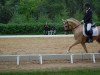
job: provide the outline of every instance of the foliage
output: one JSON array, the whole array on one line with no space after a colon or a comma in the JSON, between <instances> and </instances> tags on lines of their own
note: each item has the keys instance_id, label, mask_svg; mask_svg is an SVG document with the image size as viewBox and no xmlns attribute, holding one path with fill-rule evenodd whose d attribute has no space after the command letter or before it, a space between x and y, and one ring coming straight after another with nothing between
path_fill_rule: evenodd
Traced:
<instances>
[{"instance_id":1,"label":"foliage","mask_svg":"<svg viewBox=\"0 0 100 75\"><path fill-rule=\"evenodd\" d=\"M0 3L2 5L8 7L12 9L13 10L11 11L16 13L13 15L20 14L18 15L22 14L26 16L25 17L27 20L28 21L31 19L29 18L33 18L33 19L38 21L38 19L42 16L47 16L49 19L54 20L55 20L56 16L59 16L60 14L61 17L66 16L72 17L76 17L77 16L75 15L76 13L79 17L82 12L83 12L84 4L84 3L89 2L92 6L92 8L96 8L92 10L95 10L98 17L99 19L99 16L100 12L99 14L100 5L99 7L100 1L98 0L1 0ZM77 11L81 13L79 13L77 14ZM64 12L66 13L63 13Z\"/></svg>"},{"instance_id":2,"label":"foliage","mask_svg":"<svg viewBox=\"0 0 100 75\"><path fill-rule=\"evenodd\" d=\"M56 70L52 71L54 70L50 71L27 71L13 72L1 72L0 75L67 75L65 74L70 75L100 75L100 69L67 69L63 70L60 70L56 71L58 70L54 71Z\"/></svg>"},{"instance_id":3,"label":"foliage","mask_svg":"<svg viewBox=\"0 0 100 75\"><path fill-rule=\"evenodd\" d=\"M0 27L0 34L40 34L38 33L43 34L44 28L44 23L29 23L31 24L27 23L17 24L12 23L14 24L8 24L4 25L6 24L1 24ZM54 23L48 23L49 27L52 28L50 27L55 26L56 30L60 31L58 32L63 32L63 25Z\"/></svg>"},{"instance_id":4,"label":"foliage","mask_svg":"<svg viewBox=\"0 0 100 75\"><path fill-rule=\"evenodd\" d=\"M100 7L100 0L94 0L94 3L95 11L100 22L100 9L99 11Z\"/></svg>"},{"instance_id":5,"label":"foliage","mask_svg":"<svg viewBox=\"0 0 100 75\"><path fill-rule=\"evenodd\" d=\"M9 22L9 21L12 17L13 15L11 11L11 10L4 6L3 5L0 9L0 23L5 23L5 24Z\"/></svg>"},{"instance_id":6,"label":"foliage","mask_svg":"<svg viewBox=\"0 0 100 75\"><path fill-rule=\"evenodd\" d=\"M59 0L44 0L43 6L44 5L43 7L46 12L46 13L50 19L54 20L55 16L61 14L64 8L63 3L63 1L61 0L57 1Z\"/></svg>"},{"instance_id":7,"label":"foliage","mask_svg":"<svg viewBox=\"0 0 100 75\"><path fill-rule=\"evenodd\" d=\"M20 0L20 6L19 11L21 14L25 14L25 15L27 19L28 21L29 19L32 14L32 13L37 7L41 1L42 0Z\"/></svg>"},{"instance_id":8,"label":"foliage","mask_svg":"<svg viewBox=\"0 0 100 75\"><path fill-rule=\"evenodd\" d=\"M97 26L100 26L100 22L95 22L96 27Z\"/></svg>"},{"instance_id":9,"label":"foliage","mask_svg":"<svg viewBox=\"0 0 100 75\"><path fill-rule=\"evenodd\" d=\"M13 34L33 33L37 32L37 28L36 27L40 28L39 29L38 31L39 33L43 32L43 28L42 28L43 26L41 25L43 25L47 22L49 23L50 27L54 25L55 27L56 25L57 31L62 32L63 32L63 26L62 19L66 19L72 17L73 17L79 20L80 22L83 18L83 13L84 3L88 2L90 3L93 10L93 20L94 22L98 22L98 20L100 21L100 13L99 9L100 9L99 3L100 5L100 0L0 0L0 23L5 23L5 26L4 24L0 24L0 30L1 28L0 33L11 34ZM26 29L25 29L25 25L28 29L29 28L30 31L29 31ZM20 33L18 31L18 30L22 32ZM25 30L27 31L25 33L24 29ZM1 30L3 29L3 31L1 31ZM7 31L8 29L9 33ZM22 28L23 30L20 29ZM32 26L32 30L31 28ZM5 30L4 29L3 28L5 28ZM28 26L30 27L27 27Z\"/></svg>"},{"instance_id":10,"label":"foliage","mask_svg":"<svg viewBox=\"0 0 100 75\"><path fill-rule=\"evenodd\" d=\"M0 0L0 6L4 6L5 4L5 0Z\"/></svg>"}]
</instances>

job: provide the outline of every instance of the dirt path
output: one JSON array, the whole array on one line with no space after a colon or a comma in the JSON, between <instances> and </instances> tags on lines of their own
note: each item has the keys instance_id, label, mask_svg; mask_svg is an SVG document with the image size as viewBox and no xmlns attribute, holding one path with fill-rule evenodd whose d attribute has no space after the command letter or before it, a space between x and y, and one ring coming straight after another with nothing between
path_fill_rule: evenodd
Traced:
<instances>
[{"instance_id":1,"label":"dirt path","mask_svg":"<svg viewBox=\"0 0 100 75\"><path fill-rule=\"evenodd\" d=\"M60 38L61 37L57 38L0 38L0 54L61 54L66 53L67 50L70 45L75 41L73 37L69 38L71 37L63 38L65 37ZM98 52L100 50L100 46L97 42L93 42L95 43L87 44L88 51L91 52ZM85 52L81 45L80 44L76 46L74 46L71 50L71 52L74 52L72 53L76 52L80 53L81 52Z\"/></svg>"}]
</instances>

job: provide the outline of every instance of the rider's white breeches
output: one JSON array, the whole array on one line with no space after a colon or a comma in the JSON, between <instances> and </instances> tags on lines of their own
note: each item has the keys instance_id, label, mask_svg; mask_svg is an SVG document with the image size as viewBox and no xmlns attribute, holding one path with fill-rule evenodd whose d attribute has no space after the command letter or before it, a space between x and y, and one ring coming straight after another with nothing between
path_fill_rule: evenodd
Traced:
<instances>
[{"instance_id":1,"label":"rider's white breeches","mask_svg":"<svg viewBox=\"0 0 100 75\"><path fill-rule=\"evenodd\" d=\"M88 32L91 28L92 24L90 23L88 23L87 26L87 30Z\"/></svg>"}]
</instances>

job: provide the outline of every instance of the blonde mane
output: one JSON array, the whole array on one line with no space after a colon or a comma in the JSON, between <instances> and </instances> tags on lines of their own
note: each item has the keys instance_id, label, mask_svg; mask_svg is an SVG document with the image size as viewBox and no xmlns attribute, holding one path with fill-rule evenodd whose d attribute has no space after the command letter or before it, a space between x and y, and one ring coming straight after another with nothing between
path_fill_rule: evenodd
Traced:
<instances>
[{"instance_id":1,"label":"blonde mane","mask_svg":"<svg viewBox=\"0 0 100 75\"><path fill-rule=\"evenodd\" d=\"M74 23L78 25L82 24L77 20L73 18L70 18L66 20Z\"/></svg>"}]
</instances>

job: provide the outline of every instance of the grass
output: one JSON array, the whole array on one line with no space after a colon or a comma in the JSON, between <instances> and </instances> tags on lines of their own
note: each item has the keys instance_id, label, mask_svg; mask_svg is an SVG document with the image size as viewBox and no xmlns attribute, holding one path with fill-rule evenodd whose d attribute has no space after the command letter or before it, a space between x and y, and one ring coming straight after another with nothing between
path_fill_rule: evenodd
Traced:
<instances>
[{"instance_id":1,"label":"grass","mask_svg":"<svg viewBox=\"0 0 100 75\"><path fill-rule=\"evenodd\" d=\"M12 72L1 72L0 75L100 75L100 69L95 69L91 68L93 69L69 69L61 70L55 71L57 70L47 71L26 71Z\"/></svg>"}]
</instances>

